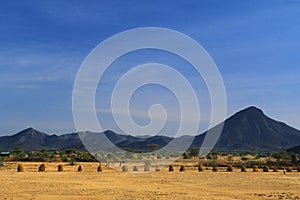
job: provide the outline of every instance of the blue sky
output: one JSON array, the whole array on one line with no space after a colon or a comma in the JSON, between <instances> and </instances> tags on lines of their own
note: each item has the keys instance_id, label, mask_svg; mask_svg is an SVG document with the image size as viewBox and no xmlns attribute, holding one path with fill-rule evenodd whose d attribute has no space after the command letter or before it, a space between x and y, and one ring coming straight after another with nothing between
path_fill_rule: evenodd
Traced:
<instances>
[{"instance_id":1,"label":"blue sky","mask_svg":"<svg viewBox=\"0 0 300 200\"><path fill-rule=\"evenodd\" d=\"M300 78L300 37L300 0L250 1L211 1L47 1L1 1L0 10L0 135L10 135L30 126L49 133L63 133L75 131L72 113L72 93L74 80L81 63L91 50L102 41L115 34L129 29L143 27L162 27L176 30L190 36L202 45L214 60L223 78L227 95L227 115L229 116L243 108L254 105L264 110L267 115L300 129ZM107 72L103 81L106 91L97 90L96 105L98 116L104 128L119 131L113 122L109 107L109 96L117 77L134 65L146 62L162 62L173 66L178 69L182 66L187 66L180 72L190 78L200 100L201 114L202 119L199 131L205 130L209 116L209 97L202 79L198 80L185 61L165 52L145 50L146 51L133 53L116 61ZM170 118L164 130L165 135L178 127L177 108L178 104L168 90L153 84L137 91L132 100L132 117L138 124L148 124L147 109L154 103L161 103L166 106Z\"/></svg>"}]
</instances>

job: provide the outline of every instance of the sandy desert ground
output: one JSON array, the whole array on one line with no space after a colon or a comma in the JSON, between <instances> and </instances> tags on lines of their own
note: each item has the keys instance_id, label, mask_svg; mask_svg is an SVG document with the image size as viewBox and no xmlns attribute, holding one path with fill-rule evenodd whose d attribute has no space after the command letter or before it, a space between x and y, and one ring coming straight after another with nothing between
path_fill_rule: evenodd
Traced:
<instances>
[{"instance_id":1,"label":"sandy desert ground","mask_svg":"<svg viewBox=\"0 0 300 200\"><path fill-rule=\"evenodd\" d=\"M185 172L179 172L177 167L174 172L168 172L167 168L160 171L142 172L125 172L114 171L106 168L100 173L96 172L97 163L80 163L83 167L83 172L77 172L78 166L65 166L65 172L57 172L57 167L58 163L47 163L47 172L36 172L40 163L24 163L25 167L25 172L20 173L16 172L17 163L5 163L6 167L0 169L0 179L1 183L0 192L0 199L107 199L211 199L300 199L300 172L287 173L284 175L282 171L278 172L261 172L253 173L250 168L247 173L242 173L237 169L233 172L213 172L209 170L202 172L195 170L188 170Z\"/></svg>"}]
</instances>

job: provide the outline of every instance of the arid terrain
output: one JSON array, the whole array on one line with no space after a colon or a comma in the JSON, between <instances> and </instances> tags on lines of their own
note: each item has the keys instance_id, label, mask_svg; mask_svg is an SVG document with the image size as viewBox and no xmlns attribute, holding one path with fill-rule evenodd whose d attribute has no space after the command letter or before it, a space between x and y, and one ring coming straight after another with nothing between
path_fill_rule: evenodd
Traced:
<instances>
[{"instance_id":1,"label":"arid terrain","mask_svg":"<svg viewBox=\"0 0 300 200\"><path fill-rule=\"evenodd\" d=\"M57 172L57 167L58 163L47 163L47 172L36 172L41 163L32 163L23 163L25 167L25 172L17 173L17 163L5 163L5 167L0 168L0 182L1 180L0 195L1 199L107 199L300 199L300 173L296 171L284 174L282 170L278 172L260 172L253 172L250 168L247 173L242 173L239 169L235 169L234 172L225 172L225 169L220 168L218 173L211 170L206 170L203 172L199 172L195 169L189 169L185 172L180 172L176 167L174 172L168 172L167 168L157 171L143 172L143 168L136 172L121 172L110 169L104 167L103 172L97 172L98 163L79 163L75 166L64 165L64 172ZM83 171L77 172L78 164L82 165Z\"/></svg>"}]
</instances>

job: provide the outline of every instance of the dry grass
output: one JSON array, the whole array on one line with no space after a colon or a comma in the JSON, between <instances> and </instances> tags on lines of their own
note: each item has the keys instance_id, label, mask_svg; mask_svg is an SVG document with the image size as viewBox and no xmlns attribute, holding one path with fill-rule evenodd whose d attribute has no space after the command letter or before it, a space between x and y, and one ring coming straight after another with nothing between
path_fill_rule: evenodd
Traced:
<instances>
[{"instance_id":1,"label":"dry grass","mask_svg":"<svg viewBox=\"0 0 300 200\"><path fill-rule=\"evenodd\" d=\"M151 199L155 200L160 199L164 200L171 199L181 200L188 199L220 199L224 200L235 199L241 199L245 200L256 199L299 199L300 195L300 173L290 173L284 176L282 173L263 173L262 170L257 173L241 173L239 169L231 173L213 173L210 169L198 174L197 168L192 168L183 173L179 173L176 167L174 173L168 173L168 167L162 168L160 172L138 173L123 173L112 170L105 166L102 166L104 171L100 174L94 170L98 167L98 163L77 163L85 169L82 173L77 173L77 166L64 165L65 173L57 173L57 165L60 163L45 163L47 166L47 173L37 173L37 169L41 163L22 163L26 169L24 173L17 173L16 170L18 163L5 163L5 167L0 168L1 185L0 190L0 199L41 199L45 200L56 199L63 199L74 200L85 199L89 200L102 199L118 199L122 200L129 199Z\"/></svg>"}]
</instances>

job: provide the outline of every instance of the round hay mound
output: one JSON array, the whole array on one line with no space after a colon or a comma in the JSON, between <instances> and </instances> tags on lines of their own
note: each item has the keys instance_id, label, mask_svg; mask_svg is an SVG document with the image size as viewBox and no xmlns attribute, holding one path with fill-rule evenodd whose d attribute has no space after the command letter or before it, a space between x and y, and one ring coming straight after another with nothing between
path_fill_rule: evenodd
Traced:
<instances>
[{"instance_id":1,"label":"round hay mound","mask_svg":"<svg viewBox=\"0 0 300 200\"><path fill-rule=\"evenodd\" d=\"M144 170L145 172L150 171L150 166L149 165L145 165L144 168Z\"/></svg>"},{"instance_id":2,"label":"round hay mound","mask_svg":"<svg viewBox=\"0 0 300 200\"><path fill-rule=\"evenodd\" d=\"M102 172L103 170L102 165L99 165L97 168L97 172Z\"/></svg>"},{"instance_id":3,"label":"round hay mound","mask_svg":"<svg viewBox=\"0 0 300 200\"><path fill-rule=\"evenodd\" d=\"M179 170L181 172L185 172L186 171L186 167L182 165Z\"/></svg>"},{"instance_id":4,"label":"round hay mound","mask_svg":"<svg viewBox=\"0 0 300 200\"><path fill-rule=\"evenodd\" d=\"M169 165L169 172L173 172L174 170L174 166L173 165Z\"/></svg>"},{"instance_id":5,"label":"round hay mound","mask_svg":"<svg viewBox=\"0 0 300 200\"><path fill-rule=\"evenodd\" d=\"M218 166L217 165L213 165L212 170L214 172L218 172Z\"/></svg>"},{"instance_id":6,"label":"round hay mound","mask_svg":"<svg viewBox=\"0 0 300 200\"><path fill-rule=\"evenodd\" d=\"M157 167L156 166L155 171L159 172L161 170L159 169L161 168Z\"/></svg>"},{"instance_id":7,"label":"round hay mound","mask_svg":"<svg viewBox=\"0 0 300 200\"><path fill-rule=\"evenodd\" d=\"M227 172L233 172L233 168L232 165L228 165L226 171Z\"/></svg>"},{"instance_id":8,"label":"round hay mound","mask_svg":"<svg viewBox=\"0 0 300 200\"><path fill-rule=\"evenodd\" d=\"M134 172L138 172L139 171L137 166L133 166L133 170Z\"/></svg>"},{"instance_id":9,"label":"round hay mound","mask_svg":"<svg viewBox=\"0 0 300 200\"><path fill-rule=\"evenodd\" d=\"M82 172L83 170L82 166L80 165L78 168L78 172Z\"/></svg>"},{"instance_id":10,"label":"round hay mound","mask_svg":"<svg viewBox=\"0 0 300 200\"><path fill-rule=\"evenodd\" d=\"M263 168L263 172L269 172L269 167L268 166L264 166Z\"/></svg>"},{"instance_id":11,"label":"round hay mound","mask_svg":"<svg viewBox=\"0 0 300 200\"><path fill-rule=\"evenodd\" d=\"M128 172L128 166L124 165L122 167L122 171L124 172Z\"/></svg>"},{"instance_id":12,"label":"round hay mound","mask_svg":"<svg viewBox=\"0 0 300 200\"><path fill-rule=\"evenodd\" d=\"M198 171L201 172L203 172L205 169L203 165L199 165L198 167Z\"/></svg>"},{"instance_id":13,"label":"round hay mound","mask_svg":"<svg viewBox=\"0 0 300 200\"><path fill-rule=\"evenodd\" d=\"M17 168L17 172L24 172L25 170L25 168L23 164L18 164Z\"/></svg>"},{"instance_id":14,"label":"round hay mound","mask_svg":"<svg viewBox=\"0 0 300 200\"><path fill-rule=\"evenodd\" d=\"M290 167L286 167L286 171L288 172L292 172L292 168Z\"/></svg>"},{"instance_id":15,"label":"round hay mound","mask_svg":"<svg viewBox=\"0 0 300 200\"><path fill-rule=\"evenodd\" d=\"M46 170L46 165L45 164L41 164L39 167L38 171L41 172L45 172Z\"/></svg>"},{"instance_id":16,"label":"round hay mound","mask_svg":"<svg viewBox=\"0 0 300 200\"><path fill-rule=\"evenodd\" d=\"M273 167L273 172L279 172L278 167L276 166Z\"/></svg>"},{"instance_id":17,"label":"round hay mound","mask_svg":"<svg viewBox=\"0 0 300 200\"><path fill-rule=\"evenodd\" d=\"M259 172L259 169L257 165L254 165L253 168L253 172Z\"/></svg>"},{"instance_id":18,"label":"round hay mound","mask_svg":"<svg viewBox=\"0 0 300 200\"><path fill-rule=\"evenodd\" d=\"M241 172L247 172L247 170L245 166L242 166L241 168Z\"/></svg>"},{"instance_id":19,"label":"round hay mound","mask_svg":"<svg viewBox=\"0 0 300 200\"><path fill-rule=\"evenodd\" d=\"M64 166L62 165L58 165L58 172L63 172L64 170Z\"/></svg>"}]
</instances>

